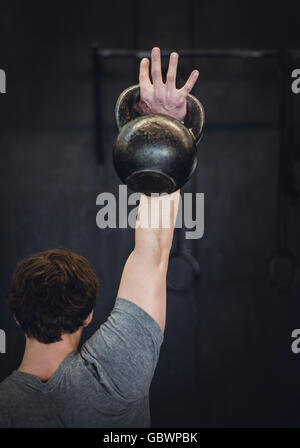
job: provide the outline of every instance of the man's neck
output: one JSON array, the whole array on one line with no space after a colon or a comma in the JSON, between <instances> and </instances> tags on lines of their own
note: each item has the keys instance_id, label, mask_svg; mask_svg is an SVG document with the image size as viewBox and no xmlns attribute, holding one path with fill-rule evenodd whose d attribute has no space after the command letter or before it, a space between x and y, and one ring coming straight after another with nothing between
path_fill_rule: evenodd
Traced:
<instances>
[{"instance_id":1,"label":"man's neck","mask_svg":"<svg viewBox=\"0 0 300 448\"><path fill-rule=\"evenodd\" d=\"M61 341L49 344L44 344L34 339L28 338L26 336L26 344L25 351L22 362L18 369L18 371L34 375L44 382L48 381L54 374L62 362L68 354L77 349L82 332L77 332L71 335L63 335L62 340Z\"/></svg>"}]
</instances>

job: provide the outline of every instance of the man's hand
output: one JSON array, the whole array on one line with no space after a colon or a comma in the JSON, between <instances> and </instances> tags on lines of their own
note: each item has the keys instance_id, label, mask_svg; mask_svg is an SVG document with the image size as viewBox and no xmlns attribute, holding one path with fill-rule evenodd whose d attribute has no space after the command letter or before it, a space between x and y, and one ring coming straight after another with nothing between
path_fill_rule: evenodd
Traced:
<instances>
[{"instance_id":1,"label":"man's hand","mask_svg":"<svg viewBox=\"0 0 300 448\"><path fill-rule=\"evenodd\" d=\"M178 54L175 52L171 52L168 70L165 84L162 79L160 48L154 47L151 54L151 73L153 84L151 82L149 76L149 59L143 58L140 64L139 82L140 86L140 102L135 105L135 109L142 115L159 113L173 117L180 121L183 121L187 111L186 98L191 91L199 75L198 70L193 70L184 86L180 89L176 89L176 77L178 61Z\"/></svg>"}]
</instances>

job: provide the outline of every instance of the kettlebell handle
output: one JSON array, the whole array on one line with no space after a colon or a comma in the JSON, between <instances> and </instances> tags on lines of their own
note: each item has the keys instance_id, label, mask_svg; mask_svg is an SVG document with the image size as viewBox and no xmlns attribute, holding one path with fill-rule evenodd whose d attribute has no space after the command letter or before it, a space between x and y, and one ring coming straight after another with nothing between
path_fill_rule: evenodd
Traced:
<instances>
[{"instance_id":1,"label":"kettlebell handle","mask_svg":"<svg viewBox=\"0 0 300 448\"><path fill-rule=\"evenodd\" d=\"M138 112L134 109L134 105L140 101L140 89L139 84L126 88L120 95L116 103L115 110L115 117L118 130L120 131L122 127L130 121L139 116ZM184 124L189 130L195 140L196 144L201 140L205 118L205 114L204 109L201 103L197 98L190 94L187 94L187 112L184 120Z\"/></svg>"}]
</instances>

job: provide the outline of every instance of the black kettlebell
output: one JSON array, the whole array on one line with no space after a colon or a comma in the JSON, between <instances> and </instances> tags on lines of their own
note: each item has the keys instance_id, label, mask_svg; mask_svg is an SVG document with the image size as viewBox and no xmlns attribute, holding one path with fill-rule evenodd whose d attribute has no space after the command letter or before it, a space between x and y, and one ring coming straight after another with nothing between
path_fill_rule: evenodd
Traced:
<instances>
[{"instance_id":1,"label":"black kettlebell","mask_svg":"<svg viewBox=\"0 0 300 448\"><path fill-rule=\"evenodd\" d=\"M149 195L153 193L171 193L182 187L192 175L197 165L197 150L196 145L201 138L204 122L204 110L202 104L192 95L187 95L187 114L183 123L171 117L161 114L153 114L140 116L134 108L135 104L139 102L140 94L139 84L128 88L122 92L117 101L115 109L115 116L119 133L114 146L113 154L114 166L119 177L131 190Z\"/></svg>"}]
</instances>

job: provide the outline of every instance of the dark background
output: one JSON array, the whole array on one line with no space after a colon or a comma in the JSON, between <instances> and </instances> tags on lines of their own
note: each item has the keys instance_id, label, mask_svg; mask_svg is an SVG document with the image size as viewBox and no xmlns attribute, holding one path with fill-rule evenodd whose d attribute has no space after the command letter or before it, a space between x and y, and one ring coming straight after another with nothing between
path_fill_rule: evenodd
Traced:
<instances>
[{"instance_id":1,"label":"dark background","mask_svg":"<svg viewBox=\"0 0 300 448\"><path fill-rule=\"evenodd\" d=\"M177 1L173 0L44 2L10 0L0 2L0 66L7 74L7 93L0 96L0 172L1 192L0 327L7 333L7 353L0 355L0 381L20 364L24 345L23 335L10 317L4 302L13 268L21 258L33 252L59 246L63 246L86 256L103 282L94 320L85 333L85 339L105 320L113 307L123 264L133 245L133 229L99 230L96 226L96 196L103 191L117 192L119 182L112 165L111 152L116 133L113 111L116 99L123 89L138 81L136 64L129 60L107 60L103 68L104 77L102 81L105 164L97 164L93 136L93 96L91 48L93 42L98 42L101 48L137 49L150 50L154 45L169 51L192 48L300 48L300 8L295 1ZM204 104L207 121L204 139L199 146L198 168L193 180L184 189L205 193L205 233L201 240L184 242L200 263L201 277L188 292L180 294L169 292L165 337L151 390L152 425L157 427L252 426L287 426L300 424L298 408L300 357L291 352L291 331L300 326L298 269L293 287L283 294L271 283L268 273L269 260L276 253L277 229L276 224L279 138L279 87L276 60L217 60L196 58L192 61L180 59L179 87L194 67L201 73L193 92ZM294 127L289 148L290 165L295 187L293 199L288 207L288 245L296 258L300 256L298 185L300 178L299 110L300 94L293 95ZM171 270L173 278L187 275L179 267Z\"/></svg>"}]
</instances>

